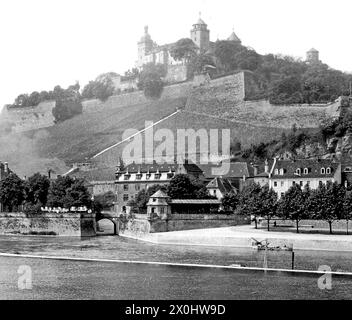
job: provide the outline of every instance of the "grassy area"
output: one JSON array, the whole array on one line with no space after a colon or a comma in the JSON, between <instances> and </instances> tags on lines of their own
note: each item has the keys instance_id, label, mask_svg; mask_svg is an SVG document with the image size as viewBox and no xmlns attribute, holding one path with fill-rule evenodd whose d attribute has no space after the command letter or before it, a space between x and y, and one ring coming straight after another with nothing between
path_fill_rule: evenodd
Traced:
<instances>
[{"instance_id":1,"label":"grassy area","mask_svg":"<svg viewBox=\"0 0 352 320\"><path fill-rule=\"evenodd\" d=\"M38 130L32 131L27 133L28 137L36 139L36 145L38 152L41 157L53 157L61 159L68 163L81 161L92 156L107 147L121 140L122 133L129 128L140 129L144 128L145 121L150 120L156 121L172 113L178 108L183 107L185 103L186 98L178 98L169 100L155 101L148 103L114 109L108 109L98 113L92 113L82 114L49 128L45 129L45 134L38 135Z\"/></svg>"}]
</instances>

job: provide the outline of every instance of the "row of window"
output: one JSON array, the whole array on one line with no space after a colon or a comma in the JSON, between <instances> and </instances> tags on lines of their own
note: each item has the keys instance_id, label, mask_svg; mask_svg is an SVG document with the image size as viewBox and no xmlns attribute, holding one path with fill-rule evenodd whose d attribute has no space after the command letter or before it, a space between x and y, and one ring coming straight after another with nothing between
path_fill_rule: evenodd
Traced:
<instances>
[{"instance_id":1,"label":"row of window","mask_svg":"<svg viewBox=\"0 0 352 320\"><path fill-rule=\"evenodd\" d=\"M132 185L126 184L124 186L123 184L123 189L124 191L128 191L133 188L134 185L134 190L136 191L140 191L141 189L141 185L139 184Z\"/></svg>"},{"instance_id":2,"label":"row of window","mask_svg":"<svg viewBox=\"0 0 352 320\"><path fill-rule=\"evenodd\" d=\"M129 194L123 194L123 201L126 202L130 200L131 199L132 199L136 198L137 194L133 195L131 195L131 198Z\"/></svg>"},{"instance_id":3,"label":"row of window","mask_svg":"<svg viewBox=\"0 0 352 320\"><path fill-rule=\"evenodd\" d=\"M157 180L161 179L161 175L163 174L157 173L154 174L154 179ZM125 174L124 176L124 180L126 181L130 180L131 176L131 174ZM174 173L167 173L167 179L172 179L174 177ZM136 174L136 180L142 180L143 174ZM150 174L146 174L145 177L146 180L150 180L152 178L152 174L148 173Z\"/></svg>"},{"instance_id":4,"label":"row of window","mask_svg":"<svg viewBox=\"0 0 352 320\"><path fill-rule=\"evenodd\" d=\"M323 174L331 174L332 170L330 167L326 168L322 167L320 170L320 173ZM275 169L274 174L277 175L283 175L288 171L285 169ZM310 173L311 172L311 168L304 168L303 170L303 174L306 175ZM301 168L297 168L295 172L295 174L300 175L302 174L302 170Z\"/></svg>"},{"instance_id":5,"label":"row of window","mask_svg":"<svg viewBox=\"0 0 352 320\"><path fill-rule=\"evenodd\" d=\"M297 181L292 181L292 185L295 185L296 183L303 187L306 183L306 185L310 186L310 181L305 181L305 183L304 185L304 181L301 181L297 182L299 181L295 182ZM280 181L280 186L283 187L285 186L285 182L284 181ZM274 187L278 187L279 183L276 181L274 181ZM323 181L319 181L319 184L325 183ZM327 180L330 181L331 183L331 180Z\"/></svg>"}]
</instances>

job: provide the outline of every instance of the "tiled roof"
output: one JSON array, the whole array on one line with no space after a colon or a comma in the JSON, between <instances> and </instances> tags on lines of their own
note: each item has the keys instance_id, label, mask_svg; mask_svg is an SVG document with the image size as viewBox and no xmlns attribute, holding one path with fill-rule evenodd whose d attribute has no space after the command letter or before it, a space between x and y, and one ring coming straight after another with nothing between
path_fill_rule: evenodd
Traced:
<instances>
[{"instance_id":1,"label":"tiled roof","mask_svg":"<svg viewBox=\"0 0 352 320\"><path fill-rule=\"evenodd\" d=\"M229 181L225 178L215 177L207 186L207 188L215 188L220 190L223 194L226 193L233 191L233 189L234 189Z\"/></svg>"},{"instance_id":2,"label":"tiled roof","mask_svg":"<svg viewBox=\"0 0 352 320\"><path fill-rule=\"evenodd\" d=\"M176 164L169 164L165 163L163 164L159 164L155 162L156 163L150 164L137 164L133 163L129 165L126 166L125 170L122 170L121 173L124 173L128 171L128 173L136 173L140 172L142 173L146 173L149 171L150 173L154 173L158 171L159 169L159 172L168 172L172 171L173 172L177 170L178 165Z\"/></svg>"},{"instance_id":3,"label":"tiled roof","mask_svg":"<svg viewBox=\"0 0 352 320\"><path fill-rule=\"evenodd\" d=\"M221 176L224 178L243 178L244 175L247 178L253 176L250 171L252 169L249 169L249 164L245 162L232 162L234 163L230 163L230 167L229 172ZM199 165L199 166L203 171L205 176L208 177L215 177L212 173L212 168L221 168L221 165L211 164L208 164L204 165Z\"/></svg>"},{"instance_id":4,"label":"tiled roof","mask_svg":"<svg viewBox=\"0 0 352 320\"><path fill-rule=\"evenodd\" d=\"M200 18L199 18L196 24L201 25L206 25L206 23Z\"/></svg>"},{"instance_id":5,"label":"tiled roof","mask_svg":"<svg viewBox=\"0 0 352 320\"><path fill-rule=\"evenodd\" d=\"M127 166L126 166L125 170L121 171L121 173L124 173L128 171L128 173L146 173L149 171L150 173L154 173L158 171L161 172L174 172L178 170L179 165L174 163L170 164L167 163L159 164L156 162L152 163L154 164L137 164L133 163ZM187 163L180 165L183 166L186 171L190 173L197 173L201 174L203 172L202 171L196 164L188 163Z\"/></svg>"},{"instance_id":6,"label":"tiled roof","mask_svg":"<svg viewBox=\"0 0 352 320\"><path fill-rule=\"evenodd\" d=\"M77 169L69 174L69 176L78 178L82 178L90 182L93 181L115 181L116 177L115 176L115 168L113 167L111 168L99 168L87 171L84 171Z\"/></svg>"},{"instance_id":7,"label":"tiled roof","mask_svg":"<svg viewBox=\"0 0 352 320\"><path fill-rule=\"evenodd\" d=\"M219 200L215 199L172 199L170 202L170 204L221 204L221 202Z\"/></svg>"},{"instance_id":8,"label":"tiled roof","mask_svg":"<svg viewBox=\"0 0 352 320\"><path fill-rule=\"evenodd\" d=\"M260 173L254 176L257 177L263 177L268 178L269 177L269 173L265 172L261 172L263 173Z\"/></svg>"},{"instance_id":9,"label":"tiled roof","mask_svg":"<svg viewBox=\"0 0 352 320\"><path fill-rule=\"evenodd\" d=\"M305 178L334 177L335 173L338 169L340 165L338 163L328 159L313 160L309 159L305 159L301 160L277 160L272 172L272 178L295 178L300 177ZM331 174L321 173L321 168L330 168ZM296 170L299 168L301 171L300 175L296 174ZM304 174L304 169L307 168L309 173ZM280 169L283 169L284 171L283 175L280 175ZM275 174L275 169L279 169L279 174Z\"/></svg>"},{"instance_id":10,"label":"tiled roof","mask_svg":"<svg viewBox=\"0 0 352 320\"><path fill-rule=\"evenodd\" d=\"M233 31L228 39L230 41L235 41L240 42L241 41L238 37Z\"/></svg>"},{"instance_id":11,"label":"tiled roof","mask_svg":"<svg viewBox=\"0 0 352 320\"><path fill-rule=\"evenodd\" d=\"M169 198L167 194L160 190L159 190L156 192L151 196L149 197L152 198Z\"/></svg>"}]
</instances>

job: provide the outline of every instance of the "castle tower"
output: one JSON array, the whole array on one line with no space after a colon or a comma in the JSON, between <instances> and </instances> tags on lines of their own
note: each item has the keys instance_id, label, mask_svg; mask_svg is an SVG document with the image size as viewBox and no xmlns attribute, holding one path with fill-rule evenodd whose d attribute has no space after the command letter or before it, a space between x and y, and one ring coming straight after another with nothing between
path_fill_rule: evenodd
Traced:
<instances>
[{"instance_id":1,"label":"castle tower","mask_svg":"<svg viewBox=\"0 0 352 320\"><path fill-rule=\"evenodd\" d=\"M307 62L312 64L317 63L319 63L320 62L319 57L319 51L313 48L309 50L306 54L306 60Z\"/></svg>"},{"instance_id":2,"label":"castle tower","mask_svg":"<svg viewBox=\"0 0 352 320\"><path fill-rule=\"evenodd\" d=\"M191 31L191 38L194 43L198 46L200 51L204 52L208 51L209 47L210 37L210 32L207 28L207 24L199 17L198 22L193 25L193 29Z\"/></svg>"},{"instance_id":3,"label":"castle tower","mask_svg":"<svg viewBox=\"0 0 352 320\"><path fill-rule=\"evenodd\" d=\"M149 54L152 51L153 47L153 42L148 32L148 26L145 26L144 29L144 35L143 35L138 43L138 54L137 67L142 67L145 62L145 56Z\"/></svg>"},{"instance_id":4,"label":"castle tower","mask_svg":"<svg viewBox=\"0 0 352 320\"><path fill-rule=\"evenodd\" d=\"M241 39L240 41L239 37L235 34L234 29L231 34L227 40L230 41L236 42L236 43L240 45L241 43Z\"/></svg>"}]
</instances>

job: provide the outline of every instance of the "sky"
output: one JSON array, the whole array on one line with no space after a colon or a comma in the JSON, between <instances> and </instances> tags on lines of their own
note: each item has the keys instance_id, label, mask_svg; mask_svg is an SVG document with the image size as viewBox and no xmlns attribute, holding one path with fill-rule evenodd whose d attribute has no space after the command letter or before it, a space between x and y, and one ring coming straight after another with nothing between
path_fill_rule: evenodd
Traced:
<instances>
[{"instance_id":1,"label":"sky","mask_svg":"<svg viewBox=\"0 0 352 320\"><path fill-rule=\"evenodd\" d=\"M321 60L334 68L346 71L352 71L352 45L350 41L350 14L352 7L352 0L182 0L0 0L0 107L8 103L12 103L19 94L52 89L57 85L66 87L79 81L82 87L102 73L113 71L121 74L133 67L137 57L137 42L143 34L145 25L149 25L149 31L153 40L160 44L174 42L181 38L189 37L191 27L198 19L200 11L202 19L208 24L211 40L226 39L234 29L244 45L254 48L258 53L279 53L304 58L306 51L313 47L319 50Z\"/></svg>"}]
</instances>

